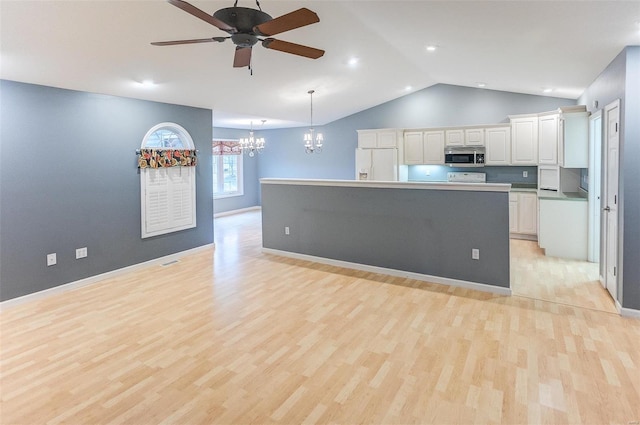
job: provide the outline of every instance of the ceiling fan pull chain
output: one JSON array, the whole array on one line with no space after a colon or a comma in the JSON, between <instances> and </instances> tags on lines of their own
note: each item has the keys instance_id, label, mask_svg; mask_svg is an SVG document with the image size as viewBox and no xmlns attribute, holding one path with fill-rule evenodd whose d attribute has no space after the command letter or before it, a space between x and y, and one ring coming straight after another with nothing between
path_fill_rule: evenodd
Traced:
<instances>
[{"instance_id":1,"label":"ceiling fan pull chain","mask_svg":"<svg viewBox=\"0 0 640 425\"><path fill-rule=\"evenodd\" d=\"M260 4L258 0L256 0L256 2L257 6L260 11L262 10Z\"/></svg>"},{"instance_id":2,"label":"ceiling fan pull chain","mask_svg":"<svg viewBox=\"0 0 640 425\"><path fill-rule=\"evenodd\" d=\"M233 7L237 7L238 0L235 0L234 5Z\"/></svg>"}]
</instances>

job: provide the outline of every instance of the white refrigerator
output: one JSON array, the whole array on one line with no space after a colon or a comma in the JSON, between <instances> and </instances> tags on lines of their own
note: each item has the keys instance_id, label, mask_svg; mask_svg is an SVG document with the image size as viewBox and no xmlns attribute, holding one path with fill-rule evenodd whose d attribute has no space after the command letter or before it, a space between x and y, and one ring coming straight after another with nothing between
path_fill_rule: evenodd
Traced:
<instances>
[{"instance_id":1,"label":"white refrigerator","mask_svg":"<svg viewBox=\"0 0 640 425\"><path fill-rule=\"evenodd\" d=\"M357 148L355 151L355 180L362 180L391 181L407 181L405 166L399 166L398 161L398 149L391 148L387 149L365 149Z\"/></svg>"}]
</instances>

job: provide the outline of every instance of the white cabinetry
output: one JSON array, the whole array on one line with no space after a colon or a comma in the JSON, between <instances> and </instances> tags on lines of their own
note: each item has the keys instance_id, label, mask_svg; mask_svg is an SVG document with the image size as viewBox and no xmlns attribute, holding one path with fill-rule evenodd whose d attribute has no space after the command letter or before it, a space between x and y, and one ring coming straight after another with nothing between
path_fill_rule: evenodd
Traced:
<instances>
[{"instance_id":1,"label":"white cabinetry","mask_svg":"<svg viewBox=\"0 0 640 425\"><path fill-rule=\"evenodd\" d=\"M538 165L538 115L531 116L510 116L512 133L511 137L512 143L512 154L511 161L512 165Z\"/></svg>"},{"instance_id":2,"label":"white cabinetry","mask_svg":"<svg viewBox=\"0 0 640 425\"><path fill-rule=\"evenodd\" d=\"M402 132L395 129L377 129L373 130L358 130L358 148L368 149L381 148L397 148L401 142L402 136Z\"/></svg>"},{"instance_id":3,"label":"white cabinetry","mask_svg":"<svg viewBox=\"0 0 640 425\"><path fill-rule=\"evenodd\" d=\"M485 132L484 128L473 128L471 129L465 129L465 146L485 146Z\"/></svg>"},{"instance_id":4,"label":"white cabinetry","mask_svg":"<svg viewBox=\"0 0 640 425\"><path fill-rule=\"evenodd\" d=\"M538 242L539 246L545 250L545 255L564 258L587 260L588 244L587 240L588 230L588 203L584 200L544 199L540 198L540 232Z\"/></svg>"},{"instance_id":5,"label":"white cabinetry","mask_svg":"<svg viewBox=\"0 0 640 425\"><path fill-rule=\"evenodd\" d=\"M404 163L408 165L431 164L440 165L444 164L444 157L445 135L444 130L433 130L429 131L419 131L405 132L404 137Z\"/></svg>"},{"instance_id":6,"label":"white cabinetry","mask_svg":"<svg viewBox=\"0 0 640 425\"><path fill-rule=\"evenodd\" d=\"M565 168L588 168L588 130L589 114L583 106L571 108L562 108L559 118L559 135L558 164Z\"/></svg>"},{"instance_id":7,"label":"white cabinetry","mask_svg":"<svg viewBox=\"0 0 640 425\"><path fill-rule=\"evenodd\" d=\"M511 129L508 125L504 127L485 128L485 142L486 146L485 161L485 165L510 165L511 161Z\"/></svg>"},{"instance_id":8,"label":"white cabinetry","mask_svg":"<svg viewBox=\"0 0 640 425\"><path fill-rule=\"evenodd\" d=\"M541 114L539 117L538 134L539 138L538 157L538 163L541 165L556 165L558 162L558 124L559 116L556 112L551 114Z\"/></svg>"},{"instance_id":9,"label":"white cabinetry","mask_svg":"<svg viewBox=\"0 0 640 425\"><path fill-rule=\"evenodd\" d=\"M510 232L516 237L521 235L526 238L530 238L537 235L537 225L538 221L537 216L538 207L537 202L537 194L534 192L515 192L511 191L509 195L509 226Z\"/></svg>"},{"instance_id":10,"label":"white cabinetry","mask_svg":"<svg viewBox=\"0 0 640 425\"><path fill-rule=\"evenodd\" d=\"M445 131L446 139L446 146L464 146L464 129L451 129Z\"/></svg>"},{"instance_id":11,"label":"white cabinetry","mask_svg":"<svg viewBox=\"0 0 640 425\"><path fill-rule=\"evenodd\" d=\"M448 147L473 146L484 146L485 143L484 138L484 128L480 127L481 128L463 128L447 129L445 132L445 145Z\"/></svg>"}]
</instances>

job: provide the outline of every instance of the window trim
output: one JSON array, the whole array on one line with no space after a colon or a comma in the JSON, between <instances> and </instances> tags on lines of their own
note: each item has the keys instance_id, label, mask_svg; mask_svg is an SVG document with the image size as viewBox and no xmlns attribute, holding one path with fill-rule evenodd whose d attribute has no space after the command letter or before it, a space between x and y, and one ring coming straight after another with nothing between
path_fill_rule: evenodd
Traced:
<instances>
[{"instance_id":1,"label":"window trim","mask_svg":"<svg viewBox=\"0 0 640 425\"><path fill-rule=\"evenodd\" d=\"M166 168L149 168L139 169L140 178L141 216L141 238L143 239L197 227L196 218L197 214L196 173L195 167L183 167L179 166ZM190 201L189 221L185 224L177 224L174 218L168 219L162 228L149 228L148 220L152 220L153 212L147 203L148 195L157 190L150 183L152 174L159 176L166 172L167 200L167 216L172 217L171 213L178 207L173 201L177 192L189 193ZM183 149L195 150L195 145L193 139L186 129L176 123L164 122L152 127L145 135L141 143L141 149L147 149L146 143L150 136L160 129L165 128L179 135L183 145ZM172 175L177 174L188 173L188 192L184 192L185 186L185 181L174 184ZM175 150L175 148L156 147L152 149L163 150Z\"/></svg>"},{"instance_id":2,"label":"window trim","mask_svg":"<svg viewBox=\"0 0 640 425\"><path fill-rule=\"evenodd\" d=\"M230 198L239 197L244 196L244 156L242 153L239 155L233 155L242 158L238 160L238 167L237 171L238 175L237 179L237 183L239 190L233 193L223 193L219 194L211 193L214 200ZM239 143L239 139L232 139L214 138L211 142L234 142ZM212 155L212 162L219 160L215 157L223 157L226 155ZM215 186L213 189L215 190ZM212 166L213 169L213 163Z\"/></svg>"}]
</instances>

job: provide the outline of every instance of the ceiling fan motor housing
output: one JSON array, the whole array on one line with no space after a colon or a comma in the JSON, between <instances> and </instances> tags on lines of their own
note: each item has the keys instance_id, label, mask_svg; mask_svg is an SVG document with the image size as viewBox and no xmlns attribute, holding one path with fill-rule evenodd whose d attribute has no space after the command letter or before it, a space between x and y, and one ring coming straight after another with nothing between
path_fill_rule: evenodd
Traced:
<instances>
[{"instance_id":1,"label":"ceiling fan motor housing","mask_svg":"<svg viewBox=\"0 0 640 425\"><path fill-rule=\"evenodd\" d=\"M260 10L241 7L231 7L218 10L212 16L237 29L237 33L241 33L255 35L254 28L256 26L272 20L273 18L268 14Z\"/></svg>"}]
</instances>

